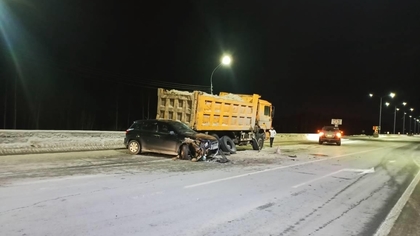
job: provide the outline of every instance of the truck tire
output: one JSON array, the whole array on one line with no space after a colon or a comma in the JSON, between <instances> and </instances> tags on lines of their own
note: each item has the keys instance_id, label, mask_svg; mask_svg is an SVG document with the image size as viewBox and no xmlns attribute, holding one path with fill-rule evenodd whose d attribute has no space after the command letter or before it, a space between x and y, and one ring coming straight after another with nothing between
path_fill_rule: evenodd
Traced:
<instances>
[{"instance_id":1,"label":"truck tire","mask_svg":"<svg viewBox=\"0 0 420 236\"><path fill-rule=\"evenodd\" d=\"M260 151L263 147L264 145L264 142L265 134L261 135L260 135L257 140L258 142L258 146Z\"/></svg>"},{"instance_id":2,"label":"truck tire","mask_svg":"<svg viewBox=\"0 0 420 236\"><path fill-rule=\"evenodd\" d=\"M237 149L235 144L232 139L228 136L222 136L224 137L220 138L220 143L222 151L226 152L230 152L228 153L232 154L236 153Z\"/></svg>"},{"instance_id":3,"label":"truck tire","mask_svg":"<svg viewBox=\"0 0 420 236\"><path fill-rule=\"evenodd\" d=\"M254 137L251 142L251 143L253 150L259 150L258 142Z\"/></svg>"}]
</instances>

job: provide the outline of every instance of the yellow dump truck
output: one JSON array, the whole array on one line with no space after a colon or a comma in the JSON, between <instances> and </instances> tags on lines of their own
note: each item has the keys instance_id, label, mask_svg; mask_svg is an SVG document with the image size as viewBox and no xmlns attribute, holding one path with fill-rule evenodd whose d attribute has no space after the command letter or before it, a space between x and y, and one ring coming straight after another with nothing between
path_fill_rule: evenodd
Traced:
<instances>
[{"instance_id":1,"label":"yellow dump truck","mask_svg":"<svg viewBox=\"0 0 420 236\"><path fill-rule=\"evenodd\" d=\"M220 139L220 148L225 152L236 153L236 145L244 145L251 144L254 150L260 150L266 138L266 133L271 126L274 115L274 107L270 102L260 99L262 97L257 94L250 95L240 94L234 94L222 92L218 95L213 95L198 91L191 92L174 90L169 90L158 88L157 119L166 119L177 120L185 123L196 131L210 134Z\"/></svg>"}]
</instances>

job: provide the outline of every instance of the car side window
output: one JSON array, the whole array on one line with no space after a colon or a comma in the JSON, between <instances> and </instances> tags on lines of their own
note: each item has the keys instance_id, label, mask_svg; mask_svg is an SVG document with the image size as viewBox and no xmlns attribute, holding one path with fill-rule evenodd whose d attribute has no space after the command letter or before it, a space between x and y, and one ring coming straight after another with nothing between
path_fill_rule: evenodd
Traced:
<instances>
[{"instance_id":1,"label":"car side window","mask_svg":"<svg viewBox=\"0 0 420 236\"><path fill-rule=\"evenodd\" d=\"M142 126L142 131L155 132L157 131L157 123L155 122L145 122Z\"/></svg>"},{"instance_id":2,"label":"car side window","mask_svg":"<svg viewBox=\"0 0 420 236\"><path fill-rule=\"evenodd\" d=\"M163 133L169 133L170 129L169 131L169 126L167 124L163 123L159 123L158 126L158 132Z\"/></svg>"}]
</instances>

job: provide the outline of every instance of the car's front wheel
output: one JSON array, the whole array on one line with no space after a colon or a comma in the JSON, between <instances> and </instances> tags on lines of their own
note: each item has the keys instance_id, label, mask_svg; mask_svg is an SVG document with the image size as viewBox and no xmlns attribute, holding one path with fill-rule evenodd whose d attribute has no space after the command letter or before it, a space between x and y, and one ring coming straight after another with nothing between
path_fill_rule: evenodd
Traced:
<instances>
[{"instance_id":1,"label":"car's front wheel","mask_svg":"<svg viewBox=\"0 0 420 236\"><path fill-rule=\"evenodd\" d=\"M338 146L341 146L341 141L340 139L337 143Z\"/></svg>"},{"instance_id":2,"label":"car's front wheel","mask_svg":"<svg viewBox=\"0 0 420 236\"><path fill-rule=\"evenodd\" d=\"M128 144L128 149L130 153L130 154L135 155L136 155L141 152L141 147L140 143L136 140L131 140Z\"/></svg>"},{"instance_id":3,"label":"car's front wheel","mask_svg":"<svg viewBox=\"0 0 420 236\"><path fill-rule=\"evenodd\" d=\"M181 146L180 151L180 155L179 153L180 159L185 160L191 160L190 149L188 145L186 144L185 144Z\"/></svg>"}]
</instances>

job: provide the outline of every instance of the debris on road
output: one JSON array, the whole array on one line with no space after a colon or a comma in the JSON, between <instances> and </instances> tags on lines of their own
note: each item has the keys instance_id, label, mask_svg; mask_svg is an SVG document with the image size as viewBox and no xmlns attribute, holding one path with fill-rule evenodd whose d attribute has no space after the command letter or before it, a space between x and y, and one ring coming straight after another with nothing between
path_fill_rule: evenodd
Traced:
<instances>
[{"instance_id":1,"label":"debris on road","mask_svg":"<svg viewBox=\"0 0 420 236\"><path fill-rule=\"evenodd\" d=\"M273 153L277 154L281 154L281 151L280 147L277 147L275 152Z\"/></svg>"}]
</instances>

